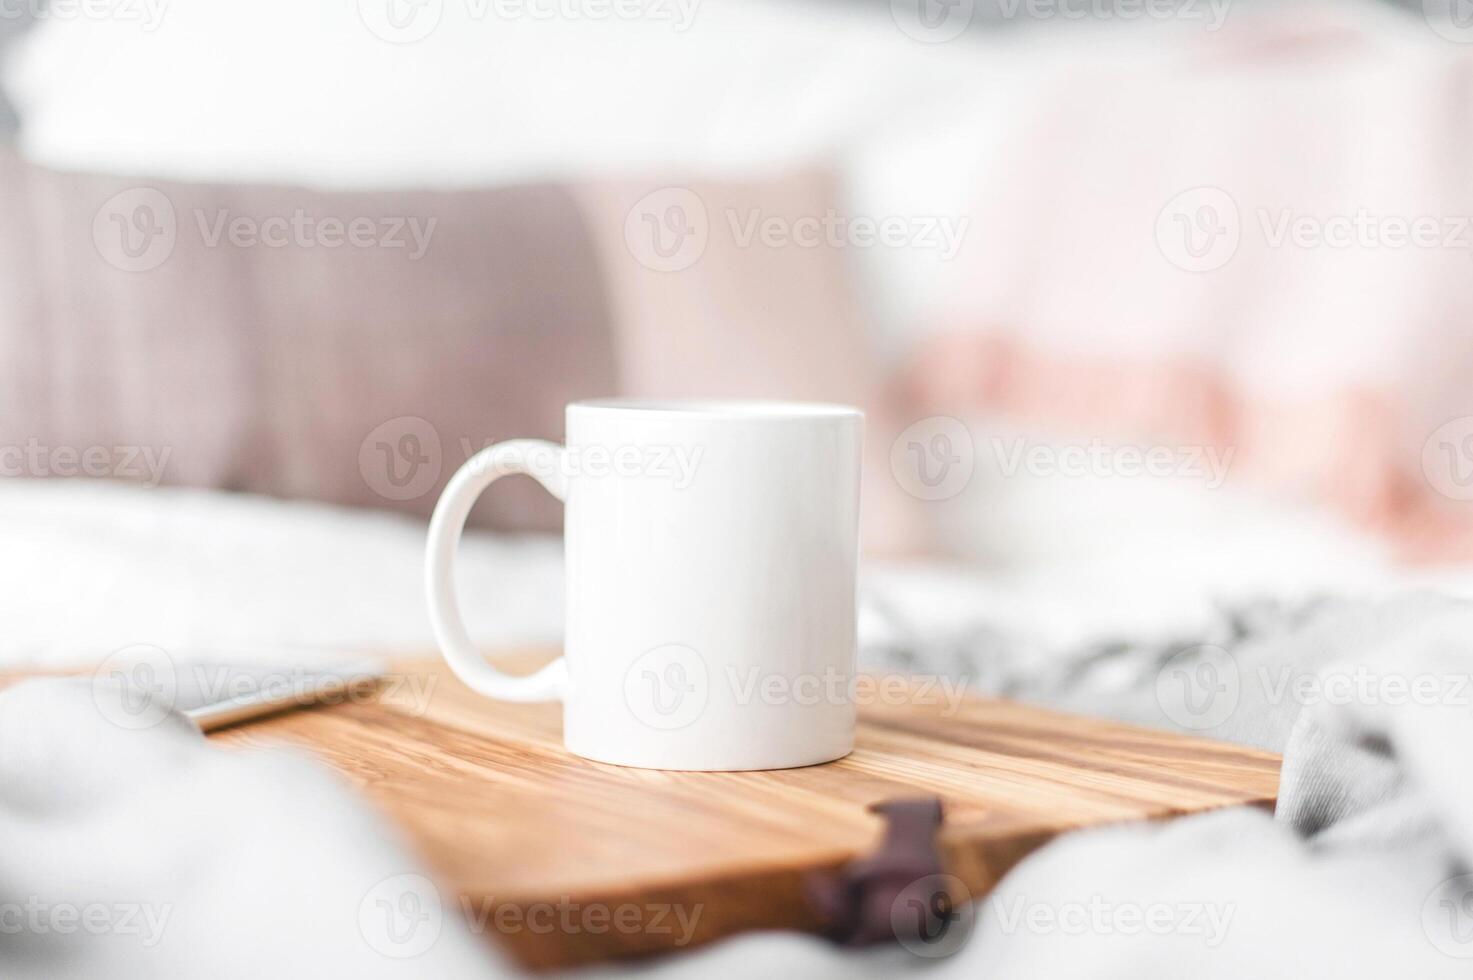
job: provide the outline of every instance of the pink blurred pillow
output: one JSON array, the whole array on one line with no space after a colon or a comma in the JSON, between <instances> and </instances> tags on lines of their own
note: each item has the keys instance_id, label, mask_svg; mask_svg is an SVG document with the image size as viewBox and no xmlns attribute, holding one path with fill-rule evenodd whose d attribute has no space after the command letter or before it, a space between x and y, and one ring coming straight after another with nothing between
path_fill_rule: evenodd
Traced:
<instances>
[{"instance_id":1,"label":"pink blurred pillow","mask_svg":"<svg viewBox=\"0 0 1473 980\"><path fill-rule=\"evenodd\" d=\"M1470 208L1462 146L1447 125L1473 111L1473 62L1428 31L1372 32L1352 10L1321 7L1310 12L1266 9L1213 33L1146 33L1117 61L1074 64L1021 87L1011 130L992 135L998 154L994 179L976 189L972 226L906 374L919 413L982 414L1016 430L1157 446L1205 446L1233 454L1230 480L1298 505L1311 504L1396 540L1409 556L1473 556L1466 469L1473 469L1473 360ZM1431 243L1409 243L1412 222L1434 220ZM1370 221L1370 241L1356 228Z\"/></svg>"}]
</instances>

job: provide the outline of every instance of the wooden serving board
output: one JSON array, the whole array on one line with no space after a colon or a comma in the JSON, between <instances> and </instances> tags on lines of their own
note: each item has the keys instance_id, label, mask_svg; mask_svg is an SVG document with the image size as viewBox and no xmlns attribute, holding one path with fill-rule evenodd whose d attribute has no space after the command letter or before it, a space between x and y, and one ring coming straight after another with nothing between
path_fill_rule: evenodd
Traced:
<instances>
[{"instance_id":1,"label":"wooden serving board","mask_svg":"<svg viewBox=\"0 0 1473 980\"><path fill-rule=\"evenodd\" d=\"M868 806L898 797L939 796L946 807L939 843L948 870L979 898L1022 858L1061 832L1111 823L1159 819L1233 805L1273 806L1278 784L1279 757L1222 743L1068 715L1000 700L968 699L949 717L938 704L887 703L861 709L856 751L844 760L804 769L740 773L678 773L622 768L573 757L561 747L561 706L494 703L469 691L437 662L412 662L373 699L297 711L216 733L213 739L232 746L288 741L309 747L348 777L398 825L441 879L441 890L477 909L543 906L682 910L688 925L671 928L487 929L525 967L553 968L695 945L746 930L772 928L816 929L820 923L805 897L805 875L835 868L875 848L884 825ZM528 669L543 657L511 658L511 669Z\"/></svg>"}]
</instances>

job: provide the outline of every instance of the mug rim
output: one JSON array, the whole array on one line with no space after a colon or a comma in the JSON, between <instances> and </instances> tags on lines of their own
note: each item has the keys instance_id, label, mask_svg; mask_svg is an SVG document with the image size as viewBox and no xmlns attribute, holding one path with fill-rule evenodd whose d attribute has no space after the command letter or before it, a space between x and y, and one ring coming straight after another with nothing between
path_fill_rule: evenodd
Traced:
<instances>
[{"instance_id":1,"label":"mug rim","mask_svg":"<svg viewBox=\"0 0 1473 980\"><path fill-rule=\"evenodd\" d=\"M679 417L686 419L728 419L750 421L767 419L800 420L826 420L863 419L864 413L859 408L838 403L753 399L673 399L620 396L577 400L569 403L566 409L618 413L644 417L653 416Z\"/></svg>"}]
</instances>

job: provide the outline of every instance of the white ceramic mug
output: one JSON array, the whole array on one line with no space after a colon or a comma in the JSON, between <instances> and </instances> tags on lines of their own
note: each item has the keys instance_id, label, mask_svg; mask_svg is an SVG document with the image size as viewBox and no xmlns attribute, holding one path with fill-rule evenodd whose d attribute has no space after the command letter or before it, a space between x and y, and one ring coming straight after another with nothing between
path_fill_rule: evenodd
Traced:
<instances>
[{"instance_id":1,"label":"white ceramic mug","mask_svg":"<svg viewBox=\"0 0 1473 980\"><path fill-rule=\"evenodd\" d=\"M843 406L771 402L672 402L613 399L572 403L566 411L566 446L534 440L503 441L473 456L452 478L432 515L427 551L427 587L433 627L443 654L457 675L478 693L509 701L564 700L564 745L578 755L607 763L675 770L750 770L795 767L830 761L851 752L854 726L852 685L856 647L856 576L862 412ZM534 675L513 678L492 668L471 641L458 610L453 560L464 523L478 496L494 479L525 472L565 503L566 607L565 656Z\"/></svg>"}]
</instances>

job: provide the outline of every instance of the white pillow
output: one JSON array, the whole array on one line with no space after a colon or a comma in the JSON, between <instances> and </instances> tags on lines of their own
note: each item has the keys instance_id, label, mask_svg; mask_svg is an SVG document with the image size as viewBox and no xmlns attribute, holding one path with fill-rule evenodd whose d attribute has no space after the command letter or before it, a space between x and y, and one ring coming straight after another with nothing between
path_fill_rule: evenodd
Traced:
<instances>
[{"instance_id":1,"label":"white pillow","mask_svg":"<svg viewBox=\"0 0 1473 980\"><path fill-rule=\"evenodd\" d=\"M293 0L126 0L134 19L49 18L18 45L4 78L23 120L21 152L53 167L192 179L288 182L341 186L396 184L444 185L677 167L720 175L789 165L829 155L890 119L904 119L938 99L949 99L976 49L919 43L901 31L887 6L771 0L356 0L322 3ZM555 8L587 11L580 17L534 17Z\"/></svg>"}]
</instances>

